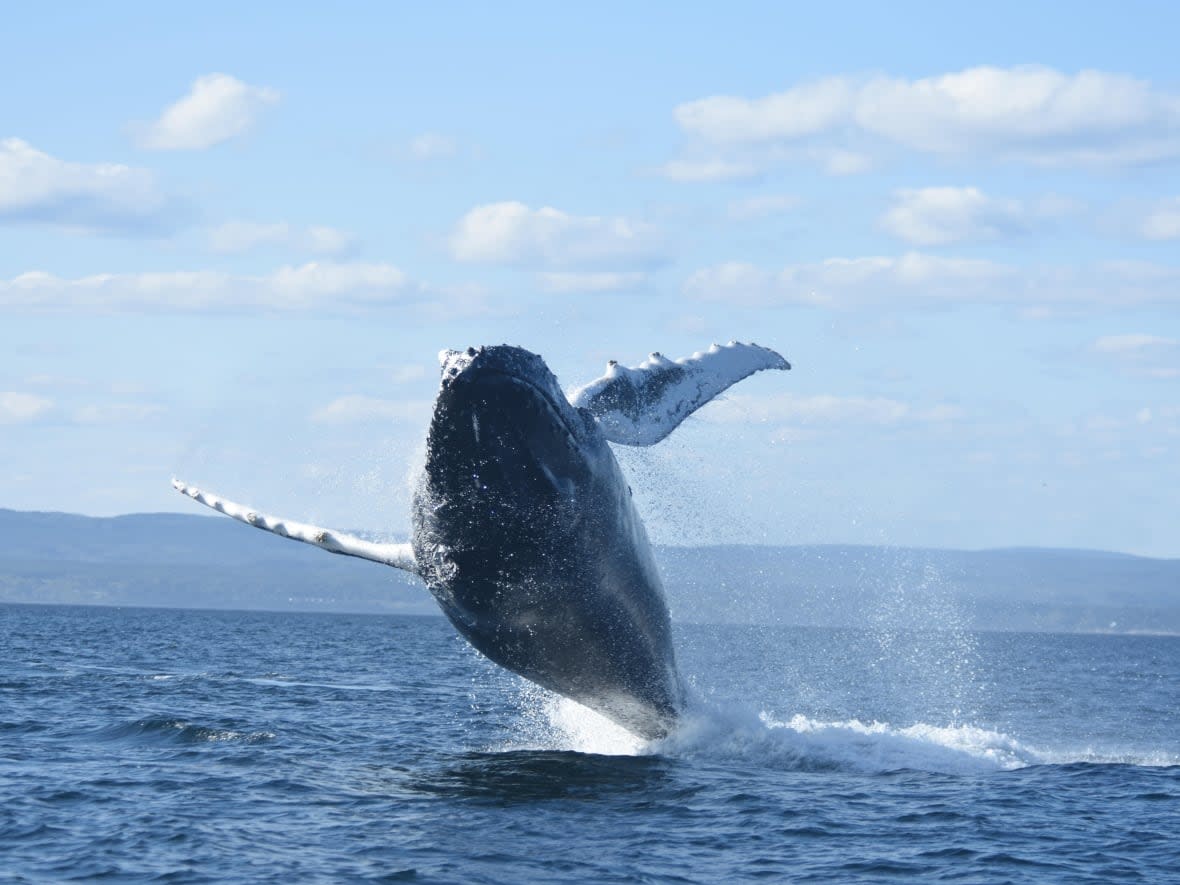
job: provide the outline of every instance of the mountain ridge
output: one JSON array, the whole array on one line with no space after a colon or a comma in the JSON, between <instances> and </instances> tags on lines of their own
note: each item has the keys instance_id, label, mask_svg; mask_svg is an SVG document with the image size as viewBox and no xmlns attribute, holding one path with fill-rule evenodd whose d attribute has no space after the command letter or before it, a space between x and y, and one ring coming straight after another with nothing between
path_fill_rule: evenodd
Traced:
<instances>
[{"instance_id":1,"label":"mountain ridge","mask_svg":"<svg viewBox=\"0 0 1180 885\"><path fill-rule=\"evenodd\" d=\"M853 626L890 622L918 627L963 626L975 629L1142 632L1180 632L1180 560L1151 558L1112 551L1017 547L978 550L834 544L790 545L719 544L690 547L659 545L656 550L674 621ZM0 508L0 602L16 602L436 614L434 603L419 580L403 572L316 550L216 517L173 513L135 514L107 517Z\"/></svg>"}]
</instances>

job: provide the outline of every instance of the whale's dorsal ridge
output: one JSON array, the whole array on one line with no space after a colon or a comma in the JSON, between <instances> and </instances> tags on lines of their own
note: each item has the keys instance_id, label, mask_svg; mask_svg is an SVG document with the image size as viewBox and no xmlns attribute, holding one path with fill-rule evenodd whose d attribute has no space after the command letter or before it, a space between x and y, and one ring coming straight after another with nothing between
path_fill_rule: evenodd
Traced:
<instances>
[{"instance_id":1,"label":"whale's dorsal ridge","mask_svg":"<svg viewBox=\"0 0 1180 885\"><path fill-rule=\"evenodd\" d=\"M656 352L637 367L627 368L612 359L604 376L570 393L569 400L574 406L586 409L595 417L605 438L614 443L637 446L653 445L668 435L693 412L739 381L759 371L769 369L788 370L791 365L775 351L753 344L731 342L726 345L714 345L685 359L673 361Z\"/></svg>"}]
</instances>

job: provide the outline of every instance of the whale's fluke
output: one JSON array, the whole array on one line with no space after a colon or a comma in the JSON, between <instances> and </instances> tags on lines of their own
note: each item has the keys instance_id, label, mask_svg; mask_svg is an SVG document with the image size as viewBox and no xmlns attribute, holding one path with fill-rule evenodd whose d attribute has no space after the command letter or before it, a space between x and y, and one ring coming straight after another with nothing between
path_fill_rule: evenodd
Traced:
<instances>
[{"instance_id":1,"label":"whale's fluke","mask_svg":"<svg viewBox=\"0 0 1180 885\"><path fill-rule=\"evenodd\" d=\"M175 489L200 503L237 520L280 536L310 544L332 553L361 558L415 573L418 571L410 544L381 543L369 541L343 533L266 514L206 492L175 479L171 482Z\"/></svg>"},{"instance_id":2,"label":"whale's fluke","mask_svg":"<svg viewBox=\"0 0 1180 885\"><path fill-rule=\"evenodd\" d=\"M604 376L570 393L569 402L594 414L605 438L614 443L637 446L653 445L664 438L692 413L731 386L758 371L768 369L790 370L790 364L775 351L757 345L732 342L723 346L715 344L707 350L674 362L655 352L637 367L627 368L612 360Z\"/></svg>"}]
</instances>

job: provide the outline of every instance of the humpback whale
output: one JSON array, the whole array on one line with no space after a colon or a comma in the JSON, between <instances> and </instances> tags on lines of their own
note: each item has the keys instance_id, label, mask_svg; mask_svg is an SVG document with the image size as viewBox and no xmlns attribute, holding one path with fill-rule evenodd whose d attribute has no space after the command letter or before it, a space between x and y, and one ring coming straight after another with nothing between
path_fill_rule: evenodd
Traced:
<instances>
[{"instance_id":1,"label":"humpback whale","mask_svg":"<svg viewBox=\"0 0 1180 885\"><path fill-rule=\"evenodd\" d=\"M646 532L609 443L644 447L659 442L696 410L735 383L760 370L791 368L777 352L756 345L731 342L674 362L656 353L632 369L611 360L604 376L566 395L541 357L520 347L501 345L440 352L441 380L427 437L426 462L412 500L410 544L380 543L262 513L173 479L174 487L201 503L250 525L336 553L363 558L419 574L456 631L493 662L598 712L636 734L649 739L667 735L683 707L685 690L676 663L667 604Z\"/></svg>"}]
</instances>

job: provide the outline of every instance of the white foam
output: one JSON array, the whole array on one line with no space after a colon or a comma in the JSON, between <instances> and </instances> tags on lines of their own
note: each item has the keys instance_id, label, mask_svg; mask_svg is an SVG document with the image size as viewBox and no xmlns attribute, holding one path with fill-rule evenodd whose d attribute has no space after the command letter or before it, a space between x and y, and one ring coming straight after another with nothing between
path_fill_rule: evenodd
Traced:
<instances>
[{"instance_id":1,"label":"white foam","mask_svg":"<svg viewBox=\"0 0 1180 885\"><path fill-rule=\"evenodd\" d=\"M897 726L886 722L851 719L826 721L798 713L783 721L747 706L695 702L674 733L658 741L646 741L571 700L530 687L522 693L523 741L505 749L549 749L608 755L651 755L748 763L783 769L848 771L874 773L909 770L951 774L968 774L1007 771L1034 765L1093 763L1167 766L1180 764L1180 756L1165 752L1129 752L1038 748L1005 733L969 724L938 725L926 723Z\"/></svg>"},{"instance_id":2,"label":"white foam","mask_svg":"<svg viewBox=\"0 0 1180 885\"><path fill-rule=\"evenodd\" d=\"M638 755L644 752L648 742L623 728L600 714L570 699L546 691L530 683L524 683L519 696L522 724L518 739L502 749L547 749L605 755Z\"/></svg>"}]
</instances>

